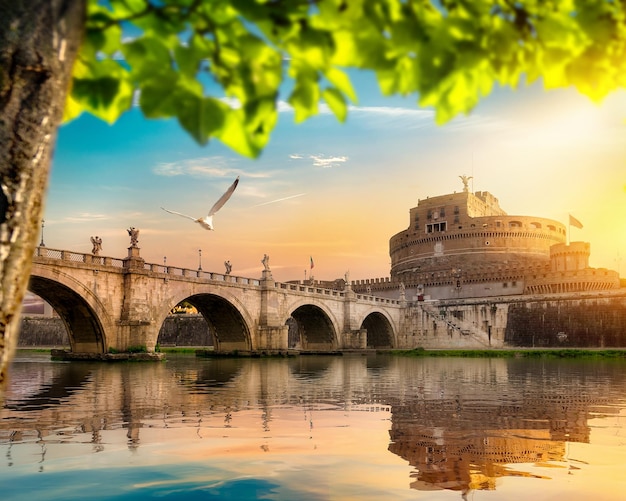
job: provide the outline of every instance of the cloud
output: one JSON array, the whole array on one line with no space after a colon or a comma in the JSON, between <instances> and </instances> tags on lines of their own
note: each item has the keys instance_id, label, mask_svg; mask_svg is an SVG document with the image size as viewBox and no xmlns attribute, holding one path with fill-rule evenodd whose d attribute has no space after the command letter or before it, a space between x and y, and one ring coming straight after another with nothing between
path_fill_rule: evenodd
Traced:
<instances>
[{"instance_id":1,"label":"cloud","mask_svg":"<svg viewBox=\"0 0 626 501\"><path fill-rule=\"evenodd\" d=\"M313 160L313 164L315 167L328 168L337 167L339 164L344 163L348 160L348 157L344 156L325 157L324 155L310 155L309 158Z\"/></svg>"},{"instance_id":2,"label":"cloud","mask_svg":"<svg viewBox=\"0 0 626 501\"><path fill-rule=\"evenodd\" d=\"M434 111L429 109L411 108L380 106L369 106L365 107L357 106L349 106L349 120L355 121L359 124L369 128L378 129L382 128L387 129L391 128L414 129L429 127L434 126Z\"/></svg>"},{"instance_id":3,"label":"cloud","mask_svg":"<svg viewBox=\"0 0 626 501\"><path fill-rule=\"evenodd\" d=\"M100 221L110 219L109 215L101 214L95 214L84 212L76 215L68 216L64 218L64 222L74 223L78 223L96 221Z\"/></svg>"},{"instance_id":4,"label":"cloud","mask_svg":"<svg viewBox=\"0 0 626 501\"><path fill-rule=\"evenodd\" d=\"M445 131L487 131L501 131L512 128L514 126L512 122L505 119L489 117L477 114L472 114L468 116L464 115L458 116L443 126L441 128Z\"/></svg>"},{"instance_id":5,"label":"cloud","mask_svg":"<svg viewBox=\"0 0 626 501\"><path fill-rule=\"evenodd\" d=\"M231 165L233 161L225 157L217 156L212 157L203 157L172 162L162 163L153 168L153 173L160 176L171 177L184 175L188 175L196 177L223 177L237 173Z\"/></svg>"},{"instance_id":6,"label":"cloud","mask_svg":"<svg viewBox=\"0 0 626 501\"><path fill-rule=\"evenodd\" d=\"M239 176L251 178L269 178L274 174L270 171L252 172L248 170L243 170L236 167L237 161L238 160L220 156L215 156L211 157L205 157L186 159L174 162L163 162L152 168L153 173L158 176L170 177L181 176L189 176L198 178L205 177L226 177Z\"/></svg>"},{"instance_id":7,"label":"cloud","mask_svg":"<svg viewBox=\"0 0 626 501\"><path fill-rule=\"evenodd\" d=\"M434 111L429 109L408 108L381 106L370 106L366 107L354 106L349 106L349 111L355 113L377 116L396 117L407 117L415 119L430 119L434 118Z\"/></svg>"},{"instance_id":8,"label":"cloud","mask_svg":"<svg viewBox=\"0 0 626 501\"><path fill-rule=\"evenodd\" d=\"M339 164L347 162L349 158L346 156L327 156L320 154L310 155L294 154L290 154L289 158L298 160L303 159L308 159L313 160L313 166L323 168L331 168L339 166Z\"/></svg>"}]
</instances>

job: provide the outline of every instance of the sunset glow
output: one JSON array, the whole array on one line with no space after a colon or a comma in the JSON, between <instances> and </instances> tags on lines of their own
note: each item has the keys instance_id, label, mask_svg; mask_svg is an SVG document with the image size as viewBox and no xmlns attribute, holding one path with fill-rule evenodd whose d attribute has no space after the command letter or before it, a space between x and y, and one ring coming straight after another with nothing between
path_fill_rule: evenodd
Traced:
<instances>
[{"instance_id":1,"label":"sunset glow","mask_svg":"<svg viewBox=\"0 0 626 501\"><path fill-rule=\"evenodd\" d=\"M45 215L45 244L52 248L90 252L90 236L99 235L103 240L102 256L126 257L128 244L126 227L140 228L139 244L144 260L196 269L201 248L204 270L222 272L227 259L233 263L233 275L260 277L262 254L269 253L274 279L284 281L313 276L321 280L335 280L349 271L353 280L389 276L389 237L408 226L408 212L420 199L462 190L458 175L473 175L471 190L492 192L507 213L552 218L566 224L570 213L583 223L583 229L571 228L570 240L591 242L590 266L626 271L626 157L625 138L626 93L614 94L599 106L572 91L543 91L538 85L516 91L498 90L468 117L459 117L444 127L435 126L432 111L417 108L413 99L382 98L371 81L355 74L360 103L352 108L346 123L341 125L324 107L320 116L295 126L291 110L282 105L279 124L266 151L256 161L239 157L216 141L203 148L196 145L174 122L144 120L135 109L111 127L87 115L61 128ZM238 175L242 178L235 194L215 218L215 232L206 232L192 222L164 214L158 207L173 207L186 214L202 214ZM315 259L315 270L309 270L310 255Z\"/></svg>"}]
</instances>

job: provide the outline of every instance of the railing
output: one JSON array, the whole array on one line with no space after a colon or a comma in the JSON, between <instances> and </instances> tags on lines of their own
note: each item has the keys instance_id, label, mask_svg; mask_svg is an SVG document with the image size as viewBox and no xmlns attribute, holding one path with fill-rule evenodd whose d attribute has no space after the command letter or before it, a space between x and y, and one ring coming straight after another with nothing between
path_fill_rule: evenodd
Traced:
<instances>
[{"instance_id":1,"label":"railing","mask_svg":"<svg viewBox=\"0 0 626 501\"><path fill-rule=\"evenodd\" d=\"M167 275L170 277L184 277L206 279L219 282L239 284L254 286L260 286L260 280L250 278L205 271L196 269L191 269L152 263L144 263L143 269L155 273L159 273Z\"/></svg>"},{"instance_id":2,"label":"railing","mask_svg":"<svg viewBox=\"0 0 626 501\"><path fill-rule=\"evenodd\" d=\"M168 277L185 277L202 279L225 283L229 283L257 287L261 286L261 280L200 270L195 270L152 263L144 263L142 269L154 273L162 274ZM125 261L121 259L47 248L48 247L36 247L35 257L59 260L69 262L97 265L105 267L123 268ZM327 289L313 285L275 282L275 287L284 290L337 298L345 298L346 290ZM356 294L356 298L359 300L388 305L399 305L400 301L376 296L361 294Z\"/></svg>"},{"instance_id":3,"label":"railing","mask_svg":"<svg viewBox=\"0 0 626 501\"><path fill-rule=\"evenodd\" d=\"M285 290L297 292L311 293L324 295L328 296L339 297L344 297L346 292L332 289L327 289L314 286L294 283L286 283L276 282L275 287Z\"/></svg>"},{"instance_id":4,"label":"railing","mask_svg":"<svg viewBox=\"0 0 626 501\"><path fill-rule=\"evenodd\" d=\"M101 256L96 256L91 254L79 253L71 251L65 250L52 249L45 247L37 247L34 256L43 258L60 260L70 262L77 263L94 264L104 266L109 266L117 268L122 268L125 262L121 259Z\"/></svg>"},{"instance_id":5,"label":"railing","mask_svg":"<svg viewBox=\"0 0 626 501\"><path fill-rule=\"evenodd\" d=\"M260 280L249 278L191 269L152 263L143 263L143 269L155 273L165 274L169 276L201 278L228 283L233 283L254 286L260 286ZM45 247L37 247L34 256L44 258L76 263L91 264L102 266L108 266L116 268L123 268L125 261L122 259L101 256L64 250L53 249Z\"/></svg>"}]
</instances>

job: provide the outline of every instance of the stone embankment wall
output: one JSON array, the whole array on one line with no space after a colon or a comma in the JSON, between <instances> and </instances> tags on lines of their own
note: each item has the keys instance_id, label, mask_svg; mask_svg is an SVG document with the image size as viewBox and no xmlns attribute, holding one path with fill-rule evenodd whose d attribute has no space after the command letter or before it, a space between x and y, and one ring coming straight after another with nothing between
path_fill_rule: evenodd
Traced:
<instances>
[{"instance_id":1,"label":"stone embankment wall","mask_svg":"<svg viewBox=\"0 0 626 501\"><path fill-rule=\"evenodd\" d=\"M208 324L201 315L176 314L168 316L160 330L157 343L162 347L173 346L213 346L213 343Z\"/></svg>"},{"instance_id":2,"label":"stone embankment wall","mask_svg":"<svg viewBox=\"0 0 626 501\"><path fill-rule=\"evenodd\" d=\"M165 321L159 333L158 342L161 346L212 346L213 344L208 325L201 315L170 315ZM18 347L53 346L70 347L67 331L63 322L60 318L24 317L22 321L18 344Z\"/></svg>"},{"instance_id":3,"label":"stone embankment wall","mask_svg":"<svg viewBox=\"0 0 626 501\"><path fill-rule=\"evenodd\" d=\"M626 347L626 290L595 293L580 293L454 300L425 301L412 303L407 310L403 331L397 338L398 348L422 347L428 349L477 349L507 347L601 348Z\"/></svg>"},{"instance_id":4,"label":"stone embankment wall","mask_svg":"<svg viewBox=\"0 0 626 501\"><path fill-rule=\"evenodd\" d=\"M626 298L589 298L582 300L558 300L510 304L508 311L508 320L505 335L505 342L510 345L529 347L626 347Z\"/></svg>"},{"instance_id":5,"label":"stone embankment wall","mask_svg":"<svg viewBox=\"0 0 626 501\"><path fill-rule=\"evenodd\" d=\"M61 347L69 347L70 345L66 328L62 320L57 317L23 317L21 323L21 328L18 340L18 347L54 346Z\"/></svg>"}]
</instances>

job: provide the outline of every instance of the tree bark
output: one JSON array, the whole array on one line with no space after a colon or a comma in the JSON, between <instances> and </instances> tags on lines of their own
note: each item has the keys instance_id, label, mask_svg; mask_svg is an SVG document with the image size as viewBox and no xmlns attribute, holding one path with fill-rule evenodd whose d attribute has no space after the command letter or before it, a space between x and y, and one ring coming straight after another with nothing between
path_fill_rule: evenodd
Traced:
<instances>
[{"instance_id":1,"label":"tree bark","mask_svg":"<svg viewBox=\"0 0 626 501\"><path fill-rule=\"evenodd\" d=\"M57 129L61 122L66 95L71 81L72 66L82 37L85 15L85 0L0 0L0 403L3 399L8 367L17 342L22 299L26 291L43 211L43 205Z\"/></svg>"}]
</instances>

